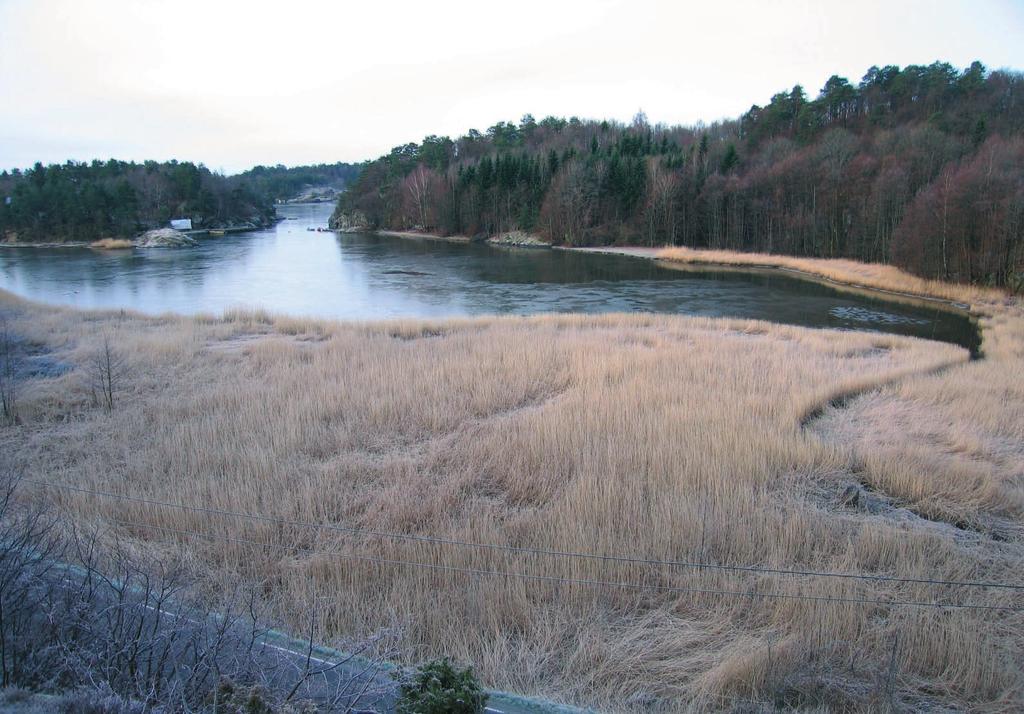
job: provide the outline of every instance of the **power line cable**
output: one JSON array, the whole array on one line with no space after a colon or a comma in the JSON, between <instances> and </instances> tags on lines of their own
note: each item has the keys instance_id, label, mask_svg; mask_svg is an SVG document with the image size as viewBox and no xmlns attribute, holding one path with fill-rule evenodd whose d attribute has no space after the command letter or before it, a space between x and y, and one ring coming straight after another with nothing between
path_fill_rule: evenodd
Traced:
<instances>
[{"instance_id":1,"label":"power line cable","mask_svg":"<svg viewBox=\"0 0 1024 714\"><path fill-rule=\"evenodd\" d=\"M733 565L619 556L472 542L428 536L397 533L329 524L319 524L305 521L199 506L179 504L32 479L24 479L27 483L101 497L148 505L219 516L252 520L268 523L333 531L342 533L416 542L556 557L563 557L632 564L752 573L756 574L866 580L880 582L1019 590L1024 590L1024 584L1018 584L986 581L964 581L828 571L772 568L749 565Z\"/></svg>"},{"instance_id":2,"label":"power line cable","mask_svg":"<svg viewBox=\"0 0 1024 714\"><path fill-rule=\"evenodd\" d=\"M481 569L359 555L330 550L322 550L305 546L289 546L224 535L187 530L134 522L114 520L118 525L202 538L214 541L218 540L281 550L288 552L301 551L311 555L332 555L343 558L380 564L409 566L441 571L483 576L501 577L566 584L596 586L640 590L657 590L663 592L756 598L889 606L897 606L942 609L958 609L1021 612L1020 607L971 603L941 603L929 601L891 600L768 592L740 591L704 588L689 588L676 586L539 575L524 573Z\"/></svg>"}]
</instances>

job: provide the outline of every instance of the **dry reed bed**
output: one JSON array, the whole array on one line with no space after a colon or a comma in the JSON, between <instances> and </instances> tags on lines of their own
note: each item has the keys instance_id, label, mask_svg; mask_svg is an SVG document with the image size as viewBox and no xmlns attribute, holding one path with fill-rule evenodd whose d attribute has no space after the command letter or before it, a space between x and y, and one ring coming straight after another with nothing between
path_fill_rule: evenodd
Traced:
<instances>
[{"instance_id":1,"label":"dry reed bed","mask_svg":"<svg viewBox=\"0 0 1024 714\"><path fill-rule=\"evenodd\" d=\"M1020 581L1022 477L1001 467L1021 457L1024 397L1019 382L1024 323L1015 307L1001 306L985 322L985 361L969 363L959 348L894 336L812 330L757 322L656 316L545 317L340 325L236 311L223 319L74 312L3 299L15 328L83 366L105 335L130 364L112 415L91 406L79 370L28 386L22 397L23 426L4 429L5 462L28 476L153 499L299 520L510 546L677 560L961 580ZM285 618L316 596L328 631L356 633L400 623L410 659L443 653L474 662L490 685L613 710L712 709L751 700L866 710L888 705L890 687L904 704L1012 711L1022 705L1022 619L1019 613L934 609L758 597L763 594L1023 605L1015 591L753 574L559 557L362 536L189 512L48 490L47 495L84 522L114 523L156 554L184 548L212 588L257 579ZM889 440L876 451L865 430L841 431L842 413L830 411L808 432L800 418L836 395L899 379L903 382L860 399L896 398L937 415L930 434L951 423L973 441L949 458L930 457L914 444ZM851 480L861 480L927 518L907 521L838 506L838 495ZM745 597L529 580L355 560L345 555L557 578L744 593ZM1002 450L992 467L963 472L964 453L984 459L995 444ZM869 405L862 406L875 425L885 414ZM212 533L212 540L179 535L174 530ZM998 520L1002 541L985 529Z\"/></svg>"},{"instance_id":2,"label":"dry reed bed","mask_svg":"<svg viewBox=\"0 0 1024 714\"><path fill-rule=\"evenodd\" d=\"M854 260L809 258L760 253L747 253L728 250L698 249L683 247L671 247L654 252L652 257L669 262L776 268L804 273L847 285L861 286L896 293L928 298L937 298L970 305L1006 302L1006 295L999 291L973 286L926 279L911 275L891 265L859 262Z\"/></svg>"},{"instance_id":3,"label":"dry reed bed","mask_svg":"<svg viewBox=\"0 0 1024 714\"><path fill-rule=\"evenodd\" d=\"M815 430L831 440L853 446L862 481L914 506L915 510L927 516L988 530L998 538L1023 527L1018 515L1024 511L1024 384L1021 374L1024 358L1024 310L1019 301L995 290L921 279L888 265L717 250L670 248L655 253L657 259L678 263L773 267L797 271L846 285L855 285L899 294L947 300L967 305L982 327L984 360L961 366L951 374L921 374L863 396L839 409L827 409ZM945 478L922 481L921 473L943 474ZM934 496L945 488L943 498Z\"/></svg>"}]
</instances>

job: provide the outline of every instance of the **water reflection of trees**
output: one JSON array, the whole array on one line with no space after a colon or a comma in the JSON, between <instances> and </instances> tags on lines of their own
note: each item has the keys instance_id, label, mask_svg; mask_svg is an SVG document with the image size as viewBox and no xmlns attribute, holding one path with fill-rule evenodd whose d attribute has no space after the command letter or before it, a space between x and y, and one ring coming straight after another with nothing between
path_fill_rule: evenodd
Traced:
<instances>
[{"instance_id":1,"label":"water reflection of trees","mask_svg":"<svg viewBox=\"0 0 1024 714\"><path fill-rule=\"evenodd\" d=\"M914 304L901 304L779 274L711 268L681 270L664 268L653 262L617 256L536 249L513 249L357 234L325 234L305 229L325 225L331 206L286 206L280 212L291 218L270 231L205 239L194 249L154 249L107 253L82 249L11 249L0 251L0 284L31 298L86 307L127 307L150 312L215 312L238 305L261 305L273 311L315 316L366 319L393 317L439 317L496 313L581 312L644 311L762 319L815 327L868 328L966 344L976 340L976 331L965 316ZM851 309L864 316L878 311L907 319L870 322L845 320Z\"/></svg>"}]
</instances>

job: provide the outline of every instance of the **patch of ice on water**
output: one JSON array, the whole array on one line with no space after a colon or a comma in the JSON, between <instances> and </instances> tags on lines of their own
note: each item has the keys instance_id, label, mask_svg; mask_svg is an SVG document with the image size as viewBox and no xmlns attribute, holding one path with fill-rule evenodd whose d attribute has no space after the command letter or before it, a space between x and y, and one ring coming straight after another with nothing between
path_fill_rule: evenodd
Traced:
<instances>
[{"instance_id":1,"label":"patch of ice on water","mask_svg":"<svg viewBox=\"0 0 1024 714\"><path fill-rule=\"evenodd\" d=\"M845 320L867 323L900 324L914 324L923 325L928 324L928 320L857 306L839 306L833 308L828 312L835 317Z\"/></svg>"}]
</instances>

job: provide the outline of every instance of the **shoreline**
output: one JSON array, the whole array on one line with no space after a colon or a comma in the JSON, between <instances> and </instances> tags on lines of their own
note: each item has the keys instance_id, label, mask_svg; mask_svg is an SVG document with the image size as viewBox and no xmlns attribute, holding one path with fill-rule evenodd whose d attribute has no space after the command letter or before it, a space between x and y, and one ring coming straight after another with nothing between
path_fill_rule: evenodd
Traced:
<instances>
[{"instance_id":1,"label":"shoreline","mask_svg":"<svg viewBox=\"0 0 1024 714\"><path fill-rule=\"evenodd\" d=\"M51 249L56 248L86 248L90 247L90 242L81 241L61 242L16 242L0 241L0 248L47 248Z\"/></svg>"},{"instance_id":2,"label":"shoreline","mask_svg":"<svg viewBox=\"0 0 1024 714\"><path fill-rule=\"evenodd\" d=\"M776 271L799 279L817 282L837 289L868 295L877 294L893 300L919 305L941 306L953 312L966 315L975 325L983 345L986 340L986 330L982 320L999 312L1011 312L1019 300L1008 293L997 290L917 278L891 265L865 263L847 259L827 259L678 247L628 246L560 246L545 244L547 249L596 254L614 255L652 261L667 269L682 270L710 267L746 273ZM344 231L329 229L335 233L351 232L404 239L428 240L467 245L477 241L496 247L536 249L538 245L499 240L503 233L482 242L465 235L443 236L427 232L386 230ZM104 251L122 249L126 246L108 247L83 242L67 243L2 243L0 247L85 248ZM910 288L898 289L892 286L893 281L911 284ZM979 346L976 357L984 356L984 350ZM872 271L883 275L871 275Z\"/></svg>"},{"instance_id":3,"label":"shoreline","mask_svg":"<svg viewBox=\"0 0 1024 714\"><path fill-rule=\"evenodd\" d=\"M973 305L1003 303L1014 298L1007 291L918 277L890 264L870 263L844 258L816 258L710 249L694 249L682 247L667 247L659 250L655 259L676 264L718 264L739 267L764 268L811 276L838 284L890 294L942 302L969 309Z\"/></svg>"},{"instance_id":4,"label":"shoreline","mask_svg":"<svg viewBox=\"0 0 1024 714\"><path fill-rule=\"evenodd\" d=\"M453 243L468 244L474 241L469 237L459 235L453 236L441 236L436 234L424 233L412 231L367 230L366 233L379 236L409 239L420 239ZM336 231L335 232L343 233L347 231Z\"/></svg>"},{"instance_id":5,"label":"shoreline","mask_svg":"<svg viewBox=\"0 0 1024 714\"><path fill-rule=\"evenodd\" d=\"M652 261L669 268L679 269L686 265L731 268L743 271L776 271L838 287L941 304L976 317L986 313L979 311L981 307L1014 299L1011 295L998 290L918 278L890 265L865 263L851 259L831 259L669 246L658 247L638 246L572 246L524 244L499 239L500 234L484 240L477 240L465 235L444 236L428 232L387 230L345 231L329 229L336 233L363 233L386 237L435 241L459 244L482 243L494 246L534 248L542 247L571 252L622 256ZM14 242L0 241L0 248L89 248L95 250L125 249L127 245L111 248L94 244L98 241L48 242ZM915 284L920 289L897 289L854 270L850 266L892 272L890 277ZM235 228L218 230L239 231Z\"/></svg>"},{"instance_id":6,"label":"shoreline","mask_svg":"<svg viewBox=\"0 0 1024 714\"><path fill-rule=\"evenodd\" d=\"M663 248L633 246L611 247L572 247L552 246L559 250L630 257L652 261L673 269L683 269L687 266L706 266L728 268L740 271L777 271L827 284L836 287L852 288L856 290L943 304L974 316L975 301L959 300L932 292L900 290L869 284L853 274L843 277L830 274L835 268L826 264L814 271L812 263L827 263L828 259L824 259L736 252L737 259L733 261L721 255L724 251L704 251L697 249L669 247ZM786 260L793 259L808 263L807 267L797 268L773 261L772 258ZM674 250L687 250L686 259L673 258L665 253ZM953 290L961 287L966 290L979 290L973 286L961 286L947 282L947 287ZM873 264L850 260L848 262L868 267ZM904 274L910 280L923 280L909 274ZM745 259L755 257L768 259L756 261ZM899 270L893 266L883 265L885 269Z\"/></svg>"},{"instance_id":7,"label":"shoreline","mask_svg":"<svg viewBox=\"0 0 1024 714\"><path fill-rule=\"evenodd\" d=\"M66 241L62 242L54 241L0 241L0 248L38 248L42 249L77 248L90 248L96 250L120 250L136 247L135 242L149 231L145 231L130 238L103 238L91 241ZM279 217L265 226L233 226L193 229L179 232L194 238L222 237L227 234L256 232L269 229L286 219ZM119 245L113 246L101 245L105 242L131 242L133 245Z\"/></svg>"},{"instance_id":8,"label":"shoreline","mask_svg":"<svg viewBox=\"0 0 1024 714\"><path fill-rule=\"evenodd\" d=\"M399 231L379 229L368 229L364 231L342 231L338 229L330 229L337 233L363 233L371 235L408 239L416 239L463 244L475 243L501 247L514 247L536 249L553 249L558 247L543 241L535 236L517 231L512 231L496 234L485 239L478 239L463 235L442 236L438 234L415 231Z\"/></svg>"},{"instance_id":9,"label":"shoreline","mask_svg":"<svg viewBox=\"0 0 1024 714\"><path fill-rule=\"evenodd\" d=\"M673 269L680 269L687 265L730 268L742 271L776 271L838 287L893 297L940 304L976 318L988 313L983 308L1015 299L1010 294L992 289L919 278L890 265L866 263L849 259L806 258L794 256L679 247L615 246L561 246L548 244L550 249L571 252L622 256L652 261ZM367 230L369 234L388 237L428 240L466 244L474 242L515 247L529 247L489 240L477 241L467 236L442 236L437 234L413 231ZM890 272L889 280L895 279L917 285L920 289L898 289L862 273L851 270L850 265Z\"/></svg>"}]
</instances>

